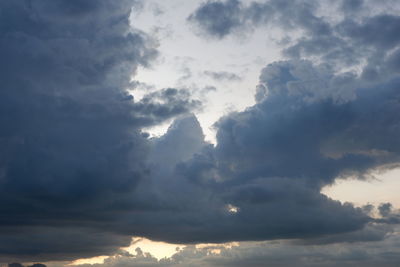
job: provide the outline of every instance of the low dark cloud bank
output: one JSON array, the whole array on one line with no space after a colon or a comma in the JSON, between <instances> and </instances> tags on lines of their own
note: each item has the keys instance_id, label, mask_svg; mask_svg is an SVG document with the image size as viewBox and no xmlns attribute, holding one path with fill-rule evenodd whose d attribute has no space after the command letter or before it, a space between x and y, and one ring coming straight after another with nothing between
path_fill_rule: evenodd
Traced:
<instances>
[{"instance_id":1,"label":"low dark cloud bank","mask_svg":"<svg viewBox=\"0 0 400 267\"><path fill-rule=\"evenodd\" d=\"M379 207L380 219L372 218L366 210L332 200L320 193L322 187L333 183L336 178L351 175L365 178L371 170L397 167L400 161L400 98L398 70L400 64L398 16L388 14L362 15L363 1L340 2L337 7L344 15L341 21L333 24L317 14L315 2L283 1L256 2L246 5L236 0L206 2L188 18L209 33L221 38L240 28L274 23L285 29L304 31L307 37L295 39L283 50L287 60L269 64L262 70L256 96L257 103L244 111L228 114L216 123L218 144L214 146L206 143L199 123L193 115L181 116L202 105L187 91L170 88L148 94L138 101L125 90L131 87L131 76L138 66L148 66L157 53L154 41L144 33L129 28L129 15L134 1L116 1L18 0L0 2L0 82L0 202L0 261L35 261L64 260L117 253L120 247L129 245L131 236L144 236L152 239L180 243L215 242L279 239L296 239L313 244L383 240L400 218L388 203ZM154 125L180 115L163 137L149 139L140 129ZM365 61L360 72L351 71L339 72L344 66L351 67ZM360 20L352 20L348 12L360 12ZM317 57L322 63L305 59L310 56Z\"/></svg>"},{"instance_id":2,"label":"low dark cloud bank","mask_svg":"<svg viewBox=\"0 0 400 267\"><path fill-rule=\"evenodd\" d=\"M344 243L314 246L294 245L283 241L248 243L243 243L239 246L234 246L230 248L225 246L210 246L201 248L197 248L193 246L188 246L174 254L171 258L158 260L154 256L139 249L133 254L124 253L105 260L104 264L86 265L81 267L113 267L144 266L148 267L165 266L183 266L187 267L192 266L252 266L256 267L265 266L274 266L280 267L297 265L302 267L317 266L331 267L344 266L348 267L357 266L366 266L370 267L381 266L390 267L397 266L400 259L398 251L399 247L399 236L391 236L384 242L359 243L356 245L352 243ZM220 253L215 253L217 249Z\"/></svg>"},{"instance_id":3,"label":"low dark cloud bank","mask_svg":"<svg viewBox=\"0 0 400 267\"><path fill-rule=\"evenodd\" d=\"M7 267L23 267L25 266L19 263L12 263L7 265L9 266ZM39 263L35 263L37 264L28 265L27 267L46 267L46 265Z\"/></svg>"}]
</instances>

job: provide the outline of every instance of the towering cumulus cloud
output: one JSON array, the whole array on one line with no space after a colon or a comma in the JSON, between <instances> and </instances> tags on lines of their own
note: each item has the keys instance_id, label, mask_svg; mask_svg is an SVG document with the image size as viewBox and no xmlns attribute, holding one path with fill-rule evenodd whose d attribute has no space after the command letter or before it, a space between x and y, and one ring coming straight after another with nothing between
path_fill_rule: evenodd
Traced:
<instances>
[{"instance_id":1,"label":"towering cumulus cloud","mask_svg":"<svg viewBox=\"0 0 400 267\"><path fill-rule=\"evenodd\" d=\"M269 64L261 71L255 105L241 112L231 113L217 120L217 145L205 142L201 127L195 116L187 113L201 106L187 91L169 88L147 94L139 102L127 92L138 66L148 66L157 55L155 44L147 34L131 28L129 18L137 2L130 0L13 0L0 3L0 262L68 260L116 253L120 247L129 245L133 235L164 241L185 243L295 239L304 244L381 240L400 219L389 203L379 206L380 218L373 218L363 209L335 201L322 194L320 190L340 177L350 176L365 177L372 170L397 167L400 162L400 97L398 72L400 63L399 15L382 13L371 14L362 10L372 1L350 1L336 6L342 16L328 19L318 13L319 7L315 1L261 1L244 4L236 0L204 2L188 19L210 35L222 38L239 30L274 24L294 34L282 51L287 59ZM150 138L140 130L155 125L181 114L161 138ZM217 78L239 79L222 71ZM349 16L349 12L357 13L356 17Z\"/></svg>"},{"instance_id":2,"label":"towering cumulus cloud","mask_svg":"<svg viewBox=\"0 0 400 267\"><path fill-rule=\"evenodd\" d=\"M0 82L0 154L0 259L66 259L110 253L119 247L129 245L130 235L115 234L114 227L106 228L128 210L133 210L131 197L139 181L147 176L148 171L143 160L148 150L147 140L140 134L140 129L189 110L199 103L190 101L188 95L175 89L166 89L156 96L146 97L144 102L135 102L126 90L130 85L131 77L139 65L147 66L149 61L157 55L154 44L145 34L131 29L129 19L131 8L135 8L135 1L81 0L18 0L0 2ZM161 97L162 101L152 102Z\"/></svg>"},{"instance_id":3,"label":"towering cumulus cloud","mask_svg":"<svg viewBox=\"0 0 400 267\"><path fill-rule=\"evenodd\" d=\"M0 214L0 252L2 257L21 258L40 255L44 258L64 258L95 255L99 253L107 253L120 246L129 244L129 237L91 230L88 225L106 222L114 219L123 208L124 199L146 173L141 159L147 150L145 140L139 135L137 119L131 113L135 108L124 92L130 81L130 76L140 64L145 65L155 54L155 50L151 47L143 34L129 30L130 1L52 1L18 1L2 1L0 5L0 55L1 59L0 124L0 170Z\"/></svg>"},{"instance_id":4,"label":"towering cumulus cloud","mask_svg":"<svg viewBox=\"0 0 400 267\"><path fill-rule=\"evenodd\" d=\"M256 96L257 104L244 111L224 116L217 124L217 146L203 151L192 159L178 166L177 171L200 188L211 190L208 200L225 202L231 218L214 217L215 222L204 233L199 228L197 234L204 239L211 233L208 241L248 240L278 238L304 238L363 229L368 222L377 222L350 205L344 205L327 198L320 193L322 187L333 183L337 177L353 176L364 177L372 170L396 167L399 163L400 148L396 138L399 134L399 78L396 69L398 62L398 16L390 14L391 10L375 8L373 13L363 9L375 7L372 1L328 4L330 8L338 8L338 17L323 16L325 2L307 1L262 1L242 3L238 1L208 1L199 6L187 19L208 34L219 38L235 33L235 29L244 29L273 25L293 34L286 42L283 53L289 60L271 63L262 70ZM350 17L347 10L358 7L356 16ZM392 10L398 10L398 6L393 3Z\"/></svg>"}]
</instances>

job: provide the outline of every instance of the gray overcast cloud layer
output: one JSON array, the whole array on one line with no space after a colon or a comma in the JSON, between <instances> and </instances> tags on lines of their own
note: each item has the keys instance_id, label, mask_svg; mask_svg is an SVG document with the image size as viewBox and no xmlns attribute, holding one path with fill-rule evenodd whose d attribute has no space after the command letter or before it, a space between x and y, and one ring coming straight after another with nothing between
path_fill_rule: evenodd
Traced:
<instances>
[{"instance_id":1,"label":"gray overcast cloud layer","mask_svg":"<svg viewBox=\"0 0 400 267\"><path fill-rule=\"evenodd\" d=\"M371 8L373 1L329 2L339 15L330 20L319 13L322 6L315 1L264 1L245 3L236 0L204 2L187 19L194 24L205 34L219 38L258 27L279 27L292 34L281 51L287 60L271 63L262 70L256 96L257 103L244 111L229 114L217 121L217 146L206 143L198 120L190 112L201 107L201 103L191 97L190 91L168 88L147 94L139 102L126 91L133 86L131 77L139 66L149 66L157 56L156 42L148 35L130 27L129 16L132 8L138 8L136 1L44 0L0 1L0 82L0 202L0 261L65 260L116 253L120 247L129 245L131 235L177 243L187 243L295 239L304 244L326 244L340 242L381 241L393 231L393 225L399 223L399 215L387 204L379 207L380 219L370 217L368 210L335 201L320 193L322 187L333 183L336 178L351 175L365 178L371 170L395 168L400 162L400 76L400 16L384 12L368 13L362 8ZM148 138L140 129L181 115L161 138ZM204 72L215 79L241 79L236 74L227 72Z\"/></svg>"}]
</instances>

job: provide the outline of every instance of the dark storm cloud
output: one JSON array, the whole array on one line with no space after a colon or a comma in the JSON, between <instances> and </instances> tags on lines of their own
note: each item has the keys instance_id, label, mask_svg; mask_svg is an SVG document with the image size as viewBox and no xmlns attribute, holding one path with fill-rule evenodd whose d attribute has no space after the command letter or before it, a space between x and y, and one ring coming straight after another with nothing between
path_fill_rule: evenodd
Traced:
<instances>
[{"instance_id":1,"label":"dark storm cloud","mask_svg":"<svg viewBox=\"0 0 400 267\"><path fill-rule=\"evenodd\" d=\"M400 17L395 15L383 14L371 15L357 20L350 16L345 16L343 20L334 25L331 25L332 32L328 35L313 34L299 39L284 50L284 54L293 58L298 58L310 56L315 56L339 69L344 66L360 65L364 61L368 62L367 68L371 69L373 65L376 69L385 68L384 72L390 74L390 70L385 66L396 66L396 63L389 63L393 57L391 50L396 48L400 44L399 35L399 25ZM376 78L385 74L381 72Z\"/></svg>"},{"instance_id":2,"label":"dark storm cloud","mask_svg":"<svg viewBox=\"0 0 400 267\"><path fill-rule=\"evenodd\" d=\"M25 266L19 263L12 263L7 265L9 266L7 267L23 267ZM26 267L46 267L46 265L38 263L35 263L37 264L33 264Z\"/></svg>"},{"instance_id":3,"label":"dark storm cloud","mask_svg":"<svg viewBox=\"0 0 400 267\"><path fill-rule=\"evenodd\" d=\"M190 115L174 122L169 128L166 134L159 138L153 139L154 147L151 151L150 156L151 160L150 161L156 165L164 165L161 169L163 171L169 168L174 168L177 163L188 160L205 145L204 138L201 127L199 123L194 115Z\"/></svg>"},{"instance_id":4,"label":"dark storm cloud","mask_svg":"<svg viewBox=\"0 0 400 267\"><path fill-rule=\"evenodd\" d=\"M355 231L346 233L342 233L331 235L327 235L309 239L305 240L297 240L289 241L293 244L298 245L316 245L339 244L357 244L365 242L377 242L382 241L384 242L387 237L393 235L396 229L389 223L379 224L381 223L375 224L374 223L368 225L362 229Z\"/></svg>"},{"instance_id":5,"label":"dark storm cloud","mask_svg":"<svg viewBox=\"0 0 400 267\"><path fill-rule=\"evenodd\" d=\"M369 18L364 19L360 24L351 20L347 20L338 25L339 30L345 37L350 37L356 41L363 45L369 45L374 46L380 49L389 49L394 47L399 44L400 40L399 34L400 20L399 16L388 15L384 14L385 15L379 15Z\"/></svg>"},{"instance_id":6,"label":"dark storm cloud","mask_svg":"<svg viewBox=\"0 0 400 267\"><path fill-rule=\"evenodd\" d=\"M390 203L382 203L378 208L379 214L380 214L382 218L377 219L377 222L383 222L389 224L399 224L400 222L400 210L394 210L392 204Z\"/></svg>"},{"instance_id":7,"label":"dark storm cloud","mask_svg":"<svg viewBox=\"0 0 400 267\"><path fill-rule=\"evenodd\" d=\"M110 209L108 217L99 218L91 220L82 221L82 219L70 216L66 218L55 218L44 220L33 226L23 226L19 225L6 227L2 225L2 233L0 249L2 253L2 262L25 261L47 261L74 260L78 258L94 257L100 255L110 255L118 252L121 246L129 246L132 237L126 235L118 234L103 230L94 223L102 224L106 221L111 222L111 216L115 216L119 212L114 212ZM84 216L83 212L75 211L78 216ZM58 221L58 225L54 226L47 225L54 224ZM59 226L61 220L63 225ZM43 226L38 225L43 224Z\"/></svg>"},{"instance_id":8,"label":"dark storm cloud","mask_svg":"<svg viewBox=\"0 0 400 267\"><path fill-rule=\"evenodd\" d=\"M392 206L391 203L383 203L385 204L381 204L378 208L379 212L381 216L386 217L391 213Z\"/></svg>"},{"instance_id":9,"label":"dark storm cloud","mask_svg":"<svg viewBox=\"0 0 400 267\"><path fill-rule=\"evenodd\" d=\"M259 2L252 2L245 6L241 1L233 0L228 1L208 1L198 7L188 18L189 21L196 24L207 34L218 38L222 38L236 32L241 29L245 30L249 30L255 26L270 24L274 24L287 29L291 29L300 27L313 34L327 35L331 33L330 25L314 14L314 11L318 5L313 1L304 1L298 0L294 1L280 0L275 0Z\"/></svg>"},{"instance_id":10,"label":"dark storm cloud","mask_svg":"<svg viewBox=\"0 0 400 267\"><path fill-rule=\"evenodd\" d=\"M388 14L382 12L365 14L361 12L365 6L372 10L379 6L372 1L355 0L335 1L313 1L296 0L292 1L284 0L268 0L247 2L236 0L225 1L219 0L208 1L200 5L188 18L190 22L194 23L207 34L221 38L237 32L236 30L244 27L248 29L255 27L272 25L287 30L304 30L310 36L329 36L334 34L334 27L341 22L345 22L346 26L345 32L351 37L364 39L368 42L384 43L396 41L397 37L396 32L397 16ZM343 21L333 22L319 12L320 7L322 10L328 6L332 13L336 11L338 15L343 15ZM400 7L393 1L387 0L381 2L382 6L386 6L395 10ZM367 21L356 22L354 18L361 18ZM367 33L371 31L376 32L376 36ZM360 16L353 16L356 14Z\"/></svg>"},{"instance_id":11,"label":"dark storm cloud","mask_svg":"<svg viewBox=\"0 0 400 267\"><path fill-rule=\"evenodd\" d=\"M187 113L193 110L201 108L201 101L192 99L189 91L185 89L166 88L161 90L146 94L142 99L134 104L134 108L141 117L141 121L142 125L153 125L181 114Z\"/></svg>"},{"instance_id":12,"label":"dark storm cloud","mask_svg":"<svg viewBox=\"0 0 400 267\"><path fill-rule=\"evenodd\" d=\"M187 20L199 23L206 31L217 38L221 38L231 33L243 24L241 11L242 9L240 1L236 0L228 0L223 2L221 1L209 1L200 6L196 11L196 12L189 16Z\"/></svg>"},{"instance_id":13,"label":"dark storm cloud","mask_svg":"<svg viewBox=\"0 0 400 267\"><path fill-rule=\"evenodd\" d=\"M344 12L348 13L352 12L356 12L360 10L362 7L364 3L364 0L343 0L342 3L341 7Z\"/></svg>"},{"instance_id":14,"label":"dark storm cloud","mask_svg":"<svg viewBox=\"0 0 400 267\"><path fill-rule=\"evenodd\" d=\"M391 50L399 44L399 17L394 10L400 10L400 5L390 0L384 1L379 6L372 1L303 1L299 0L293 1L283 1L271 0L249 3L235 2L235 9L225 7L228 2L220 1L210 1L203 4L189 17L189 21L195 24L204 32L211 36L224 37L237 32L241 29L248 31L256 27L277 27L284 31L291 41L282 51L285 56L298 59L313 56L337 69L361 64L365 62L369 63L366 68L367 76L378 78L388 71L386 65L398 70L398 60L390 63L388 58L392 58ZM232 13L232 17L239 18L220 25L220 18L219 13ZM327 7L331 10L342 16L334 21L322 14ZM387 5L385 11L364 12L364 9L376 10ZM210 25L219 25L220 31L214 31ZM213 6L219 6L221 11L211 12ZM201 19L196 19L198 14L201 14ZM299 32L303 33L296 37Z\"/></svg>"},{"instance_id":15,"label":"dark storm cloud","mask_svg":"<svg viewBox=\"0 0 400 267\"><path fill-rule=\"evenodd\" d=\"M216 153L223 158L219 162L227 161L227 170L234 168L234 172L228 173L230 177L245 175L247 180L250 176L259 177L267 175L279 177L289 177L306 180L317 185L331 183L335 177L355 172L360 175L372 168L388 164L398 163L400 145L396 140L398 119L396 115L399 111L400 107L395 99L399 99L398 78L370 88L357 88L357 84L362 84L358 77L344 74L336 75L321 66L316 66L306 61L287 61L270 64L262 71L259 88L265 88L265 98L259 91L259 103L246 111L223 118L218 125L218 129Z\"/></svg>"},{"instance_id":16,"label":"dark storm cloud","mask_svg":"<svg viewBox=\"0 0 400 267\"><path fill-rule=\"evenodd\" d=\"M150 145L140 132L141 127L155 124L190 110L199 104L190 100L189 94L173 89L166 89L139 102L135 101L125 90L130 87L131 77L139 65L146 67L157 54L154 42L144 33L131 29L129 19L131 7L135 7L135 1L70 1L62 0L40 1L1 1L0 10L0 74L1 87L0 96L0 199L1 203L0 236L0 261L12 259L42 260L59 260L113 253L119 247L129 245L131 239L126 235L116 234L111 225L125 213L132 210L132 195L138 183L149 174L144 160Z\"/></svg>"}]
</instances>

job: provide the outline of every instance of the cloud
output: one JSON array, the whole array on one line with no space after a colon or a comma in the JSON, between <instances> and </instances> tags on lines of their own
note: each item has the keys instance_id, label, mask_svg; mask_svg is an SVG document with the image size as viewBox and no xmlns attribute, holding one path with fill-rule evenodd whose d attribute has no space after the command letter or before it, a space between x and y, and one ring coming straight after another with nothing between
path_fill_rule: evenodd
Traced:
<instances>
[{"instance_id":1,"label":"cloud","mask_svg":"<svg viewBox=\"0 0 400 267\"><path fill-rule=\"evenodd\" d=\"M206 2L199 7L195 12L188 17L188 20L198 23L209 33L214 36L218 38L222 38L231 33L239 27L242 26L242 20L241 11L242 7L240 1L236 0L228 0L223 2L221 1L210 1Z\"/></svg>"},{"instance_id":2,"label":"cloud","mask_svg":"<svg viewBox=\"0 0 400 267\"><path fill-rule=\"evenodd\" d=\"M190 15L188 20L199 28L201 32L211 36L221 38L244 31L249 32L256 28L264 27L266 31L272 28L279 29L284 33L283 38L288 40L282 51L283 55L292 59L312 58L329 65L339 71L344 68L354 67L355 69L365 67L366 75L371 80L377 79L398 69L397 59L391 59L397 54L391 51L399 46L398 29L399 18L398 13L400 6L395 2L388 0L378 6L372 1L304 1L300 0L290 1L267 0L248 2L235 1L234 9L230 1L208 1L201 5ZM225 16L237 19L225 20L222 24L220 14L231 14ZM327 9L337 15L334 19L325 13Z\"/></svg>"},{"instance_id":3,"label":"cloud","mask_svg":"<svg viewBox=\"0 0 400 267\"><path fill-rule=\"evenodd\" d=\"M283 241L265 242L255 242L241 243L235 246L228 247L223 245L217 245L199 248L192 246L187 246L176 253L170 258L157 261L152 255L144 252L139 247L134 255L119 255L105 260L105 264L97 264L93 267L100 267L105 266L109 267L138 266L242 266L292 266L295 261L297 266L324 266L328 267L347 266L384 266L393 267L397 265L399 258L397 251L399 248L399 238L398 234L391 234L385 241L347 244L346 243L311 246L298 245Z\"/></svg>"},{"instance_id":4,"label":"cloud","mask_svg":"<svg viewBox=\"0 0 400 267\"><path fill-rule=\"evenodd\" d=\"M156 165L164 165L160 168L163 172L167 169L174 168L179 162L188 160L206 144L204 141L204 135L202 132L202 128L194 115L189 115L173 122L173 123L169 128L166 134L159 138L153 139L153 148L149 157L149 161Z\"/></svg>"},{"instance_id":5,"label":"cloud","mask_svg":"<svg viewBox=\"0 0 400 267\"><path fill-rule=\"evenodd\" d=\"M130 85L131 77L139 66L147 67L157 55L156 43L144 33L130 27L129 16L132 7L136 8L136 1L68 1L64 0L28 1L19 0L0 4L1 13L0 42L0 78L2 85L0 96L0 199L2 203L0 225L0 261L27 260L71 259L114 253L119 247L129 245L131 236L114 231L115 223L121 221L124 214L133 210L131 197L140 181L149 175L145 161L150 145L148 140L141 135L141 128L189 111L200 103L191 101L188 93L173 89L166 89L137 102L126 92Z\"/></svg>"},{"instance_id":6,"label":"cloud","mask_svg":"<svg viewBox=\"0 0 400 267\"><path fill-rule=\"evenodd\" d=\"M356 73L345 73L337 74L324 65L316 65L309 61L293 61L274 62L265 67L260 76L259 88L264 87L264 96L259 92L258 103L244 111L230 114L222 118L217 124L217 143L215 147L206 144L191 158L184 159L179 163L176 158L166 165L172 166L177 161L176 168L161 169L161 177L153 176L154 198L166 208L176 212L173 217L156 209L153 213L142 217L148 224L140 230L142 234L151 238L176 243L205 242L224 242L229 241L303 238L309 240L322 236L332 235L331 240L352 239L363 240L382 238L386 233L384 227L380 232L367 231L370 223L379 222L384 224L390 221L376 221L368 216L363 209L355 208L350 204L343 204L328 198L320 193L322 187L333 183L336 178L354 175L363 178L372 170L390 168L399 164L399 146L396 142L398 120L395 114L400 107L395 99L399 98L397 88L398 78L379 84L367 84ZM160 229L162 221L150 219L161 217L170 222L168 230L156 232L151 229ZM197 136L197 141L188 143L201 144L201 135L191 131L187 136ZM187 143L182 136L178 143ZM173 143L178 141L170 141L168 147L174 147ZM167 133L168 138L172 138L175 134ZM236 212L230 212L230 207L235 207ZM156 148L153 153L159 155Z\"/></svg>"},{"instance_id":7,"label":"cloud","mask_svg":"<svg viewBox=\"0 0 400 267\"><path fill-rule=\"evenodd\" d=\"M144 95L142 99L134 104L134 110L138 113L137 117L141 116L139 119L142 125L154 125L158 123L175 117L178 115L190 113L192 111L201 108L202 104L199 100L192 99L191 93L186 89L166 88L149 93Z\"/></svg>"},{"instance_id":8,"label":"cloud","mask_svg":"<svg viewBox=\"0 0 400 267\"><path fill-rule=\"evenodd\" d=\"M379 15L364 19L363 23L357 23L351 20L345 21L338 25L339 29L344 36L353 38L358 42L364 45L371 45L381 49L388 49L392 48L397 45L400 41L400 37L396 34L399 30L398 29L400 22L400 17L398 16L388 15ZM371 33L374 33L374 37L371 37Z\"/></svg>"},{"instance_id":9,"label":"cloud","mask_svg":"<svg viewBox=\"0 0 400 267\"><path fill-rule=\"evenodd\" d=\"M12 263L7 265L9 266L7 267L25 267L22 264L18 263ZM35 263L37 264L33 264L26 267L46 267L46 265L38 263Z\"/></svg>"},{"instance_id":10,"label":"cloud","mask_svg":"<svg viewBox=\"0 0 400 267\"><path fill-rule=\"evenodd\" d=\"M364 3L364 0L343 0L342 3L341 7L344 12L348 13L352 12L356 12L361 9Z\"/></svg>"},{"instance_id":11,"label":"cloud","mask_svg":"<svg viewBox=\"0 0 400 267\"><path fill-rule=\"evenodd\" d=\"M204 71L203 74L217 81L225 81L223 80L232 81L240 81L242 78L236 74L234 73L223 71L218 72L210 71Z\"/></svg>"},{"instance_id":12,"label":"cloud","mask_svg":"<svg viewBox=\"0 0 400 267\"><path fill-rule=\"evenodd\" d=\"M257 2L251 2L246 5L237 0L230 0L228 1L209 1L202 4L188 17L188 21L193 23L199 27L202 31L210 36L219 38L223 38L233 33L244 31L248 31L255 27L267 24L272 24L289 29L300 27L307 31L308 33L325 35L331 33L330 25L314 14L314 11L318 5L315 1L303 1L299 0L293 1L282 1L276 0Z\"/></svg>"},{"instance_id":13,"label":"cloud","mask_svg":"<svg viewBox=\"0 0 400 267\"><path fill-rule=\"evenodd\" d=\"M184 122L175 124L161 140L154 139L153 160L155 166L148 187L139 187L144 193L142 203L146 203L146 196L152 199L152 209L141 214L140 223L133 222L132 226L142 235L153 239L179 243L208 242L222 242L244 240L288 239L299 238L310 240L323 236L332 235L331 242L346 239L365 240L382 238L386 233L386 227L379 232L367 231L370 224L376 222L361 209L329 199L320 193L322 187L333 183L336 178L349 175L366 176L370 170L398 165L399 148L395 141L397 118L398 103L392 100L398 98L397 79L368 87L359 87L363 82L361 77L354 74L336 74L329 68L306 61L282 61L268 65L261 73L259 87L264 87L265 95L259 98L257 104L244 111L230 114L222 118L217 124L217 143L215 147L202 142L202 132L192 117ZM167 220L168 228L162 228ZM230 212L233 206L237 212ZM136 216L132 221L140 220Z\"/></svg>"}]
</instances>

